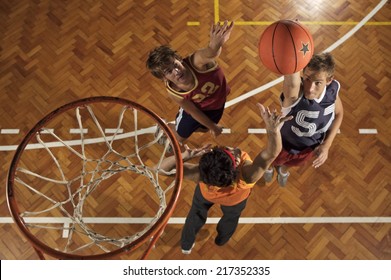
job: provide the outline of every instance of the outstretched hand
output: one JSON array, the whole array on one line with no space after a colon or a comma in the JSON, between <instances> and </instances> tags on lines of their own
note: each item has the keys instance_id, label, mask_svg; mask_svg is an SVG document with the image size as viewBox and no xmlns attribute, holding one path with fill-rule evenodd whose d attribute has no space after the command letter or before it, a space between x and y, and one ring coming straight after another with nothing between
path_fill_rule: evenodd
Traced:
<instances>
[{"instance_id":1,"label":"outstretched hand","mask_svg":"<svg viewBox=\"0 0 391 280\"><path fill-rule=\"evenodd\" d=\"M213 129L210 129L210 132L214 138L215 138L220 135L223 131L223 127L216 124L217 125L214 125Z\"/></svg>"},{"instance_id":2,"label":"outstretched hand","mask_svg":"<svg viewBox=\"0 0 391 280\"><path fill-rule=\"evenodd\" d=\"M261 116L264 121L265 122L267 131L271 131L274 132L279 130L284 122L292 119L293 117L294 116L289 116L283 117L279 113L278 115L276 110L272 110L274 111L272 113L268 107L265 108L262 104L258 103L257 104L258 108L259 107L261 114Z\"/></svg>"},{"instance_id":3,"label":"outstretched hand","mask_svg":"<svg viewBox=\"0 0 391 280\"><path fill-rule=\"evenodd\" d=\"M204 146L199 148L191 149L185 143L184 148L185 146L185 150L182 154L183 161L184 160L188 160L192 158L202 156L202 155L211 151L211 144L204 145Z\"/></svg>"},{"instance_id":4,"label":"outstretched hand","mask_svg":"<svg viewBox=\"0 0 391 280\"><path fill-rule=\"evenodd\" d=\"M216 46L221 47L229 38L234 25L234 24L233 20L228 26L228 21L226 20L222 26L219 21L217 23L212 25L211 27L210 34L210 41L212 45L212 46Z\"/></svg>"}]
</instances>

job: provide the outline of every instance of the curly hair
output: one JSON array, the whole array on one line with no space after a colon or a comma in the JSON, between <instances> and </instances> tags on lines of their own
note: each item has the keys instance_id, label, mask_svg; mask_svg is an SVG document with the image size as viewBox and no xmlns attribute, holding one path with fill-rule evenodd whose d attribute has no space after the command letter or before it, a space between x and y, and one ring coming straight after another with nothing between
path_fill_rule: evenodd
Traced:
<instances>
[{"instance_id":1,"label":"curly hair","mask_svg":"<svg viewBox=\"0 0 391 280\"><path fill-rule=\"evenodd\" d=\"M149 54L146 63L147 68L149 69L154 76L160 79L163 79L164 75L163 70L171 66L174 60L176 59L183 62L183 58L174 50L169 46L167 45L162 45L152 50Z\"/></svg>"},{"instance_id":2,"label":"curly hair","mask_svg":"<svg viewBox=\"0 0 391 280\"><path fill-rule=\"evenodd\" d=\"M220 148L215 148L210 152L205 154L200 158L199 164L200 180L206 184L215 186L220 187L227 187L233 184L236 180L238 175L238 171L234 166L231 158Z\"/></svg>"},{"instance_id":3,"label":"curly hair","mask_svg":"<svg viewBox=\"0 0 391 280\"><path fill-rule=\"evenodd\" d=\"M333 76L334 74L335 66L335 62L332 55L330 53L326 52L325 53L315 54L311 59L304 69L304 70L307 68L316 72L323 71L327 72L329 78Z\"/></svg>"}]
</instances>

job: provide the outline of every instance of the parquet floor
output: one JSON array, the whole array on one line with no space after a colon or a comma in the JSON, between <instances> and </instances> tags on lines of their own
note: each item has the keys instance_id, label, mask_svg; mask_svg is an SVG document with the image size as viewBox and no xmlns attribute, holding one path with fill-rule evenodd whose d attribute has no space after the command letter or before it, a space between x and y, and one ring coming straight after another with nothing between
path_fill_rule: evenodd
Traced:
<instances>
[{"instance_id":1,"label":"parquet floor","mask_svg":"<svg viewBox=\"0 0 391 280\"><path fill-rule=\"evenodd\" d=\"M280 77L263 68L257 54L257 44L260 35L268 23L284 18L298 18L308 26L314 38L316 52L324 51L348 33L382 1L377 0L359 1L249 1L208 0L194 1L160 0L120 1L116 0L58 1L0 0L0 123L1 185L0 206L0 259L38 259L37 255L15 224L10 222L5 190L7 173L14 153L14 149L31 127L48 113L61 105L84 97L106 95L131 99L147 107L166 119L173 119L178 108L165 96L162 84L148 73L144 64L149 50L160 44L172 44L183 56L207 44L210 24L216 20L235 20L237 24L219 59L232 89L229 98L232 102L225 112L221 123L232 131L216 139L203 135L195 135L191 140L191 145L198 146L208 142L240 147L254 156L265 144L265 135L248 133L248 128L264 128L254 103L259 102L277 109L281 83L263 90L259 88ZM240 224L232 240L222 248L214 246L215 224L207 224L199 235L193 252L190 256L181 255L179 245L182 224L169 224L149 259L292 259L307 260L320 259L356 259L391 260L391 119L391 5L387 2L366 24L332 50L337 63L336 77L342 85L341 96L345 108L344 120L325 165L316 170L309 166L292 170L288 185L283 189L275 182L266 185L262 180L258 183L243 214L243 218L309 218L300 222L281 220L263 223L252 222ZM119 190L96 202L104 204L97 215L112 216L123 213L117 206L128 197ZM194 185L185 181L173 217L185 217L189 209ZM137 205L148 203L148 196L128 196ZM216 207L210 210L210 218L220 217L220 210ZM376 134L361 134L359 129L376 129ZM130 255L122 255L120 259L131 259L139 256L137 252ZM258 92L246 99L239 99L256 88ZM18 134L7 133L6 129L18 129ZM40 152L30 162L40 158ZM339 221L326 218L342 218Z\"/></svg>"}]
</instances>

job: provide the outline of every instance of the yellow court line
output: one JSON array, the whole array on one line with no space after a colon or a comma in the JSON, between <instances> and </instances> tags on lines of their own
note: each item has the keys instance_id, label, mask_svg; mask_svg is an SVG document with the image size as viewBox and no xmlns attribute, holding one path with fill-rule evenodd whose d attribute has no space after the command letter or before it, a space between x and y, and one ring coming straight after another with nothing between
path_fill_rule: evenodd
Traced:
<instances>
[{"instance_id":1,"label":"yellow court line","mask_svg":"<svg viewBox=\"0 0 391 280\"><path fill-rule=\"evenodd\" d=\"M214 9L215 21L214 21L215 23L219 22L219 0L215 0L214 3Z\"/></svg>"},{"instance_id":2,"label":"yellow court line","mask_svg":"<svg viewBox=\"0 0 391 280\"><path fill-rule=\"evenodd\" d=\"M200 24L200 22L187 22L187 26L199 26Z\"/></svg>"},{"instance_id":3,"label":"yellow court line","mask_svg":"<svg viewBox=\"0 0 391 280\"><path fill-rule=\"evenodd\" d=\"M315 22L307 21L302 21L303 24L308 25L341 25L339 26L346 25L356 25L360 22L350 21L313 21ZM391 22L368 22L364 25L391 25Z\"/></svg>"},{"instance_id":4,"label":"yellow court line","mask_svg":"<svg viewBox=\"0 0 391 280\"><path fill-rule=\"evenodd\" d=\"M360 22L350 21L302 21L300 22L306 25L331 25L335 26L350 25L356 25ZM270 25L276 21L235 21L235 25L238 26L266 26ZM219 0L214 0L214 22L216 23L220 21L219 8ZM368 22L364 25L377 26L387 26L391 25L391 22ZM192 21L194 22L187 22L187 26L201 26L200 22Z\"/></svg>"},{"instance_id":5,"label":"yellow court line","mask_svg":"<svg viewBox=\"0 0 391 280\"><path fill-rule=\"evenodd\" d=\"M299 21L305 25L322 25L337 26L350 25L348 26L354 25L356 25L360 22L348 22L340 21L342 22L334 21L313 21L315 22L307 21ZM238 26L266 26L270 25L275 22L271 21L235 21L235 25ZM373 26L390 26L391 22L368 22L364 25ZM196 21L192 22L187 22L187 26L199 26L202 24L199 22L194 22ZM215 22L218 22L218 16L216 17L215 15Z\"/></svg>"},{"instance_id":6,"label":"yellow court line","mask_svg":"<svg viewBox=\"0 0 391 280\"><path fill-rule=\"evenodd\" d=\"M334 25L338 26L347 25L356 25L360 22L340 21L312 21L314 22L308 21L301 21L303 24L308 25ZM267 26L275 22L276 21L235 21L235 25L240 26ZM219 0L214 0L214 22L216 23L220 21L219 10ZM386 26L391 25L391 22L368 22L364 25L379 26ZM198 26L201 24L198 22L188 22L187 25L190 26Z\"/></svg>"},{"instance_id":7,"label":"yellow court line","mask_svg":"<svg viewBox=\"0 0 391 280\"><path fill-rule=\"evenodd\" d=\"M386 26L391 25L391 22L368 22L364 25L380 26Z\"/></svg>"}]
</instances>

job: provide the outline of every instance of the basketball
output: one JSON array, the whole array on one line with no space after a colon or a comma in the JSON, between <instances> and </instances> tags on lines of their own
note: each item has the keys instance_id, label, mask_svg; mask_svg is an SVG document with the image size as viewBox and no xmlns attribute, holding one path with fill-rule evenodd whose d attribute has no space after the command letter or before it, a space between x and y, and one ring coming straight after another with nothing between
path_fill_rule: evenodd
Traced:
<instances>
[{"instance_id":1,"label":"basketball","mask_svg":"<svg viewBox=\"0 0 391 280\"><path fill-rule=\"evenodd\" d=\"M312 36L307 28L302 24L297 21L289 20L279 20L268 26L261 36L258 47L260 59L264 66L275 73L285 75L297 72L303 69L308 63L313 55L314 48Z\"/></svg>"}]
</instances>

